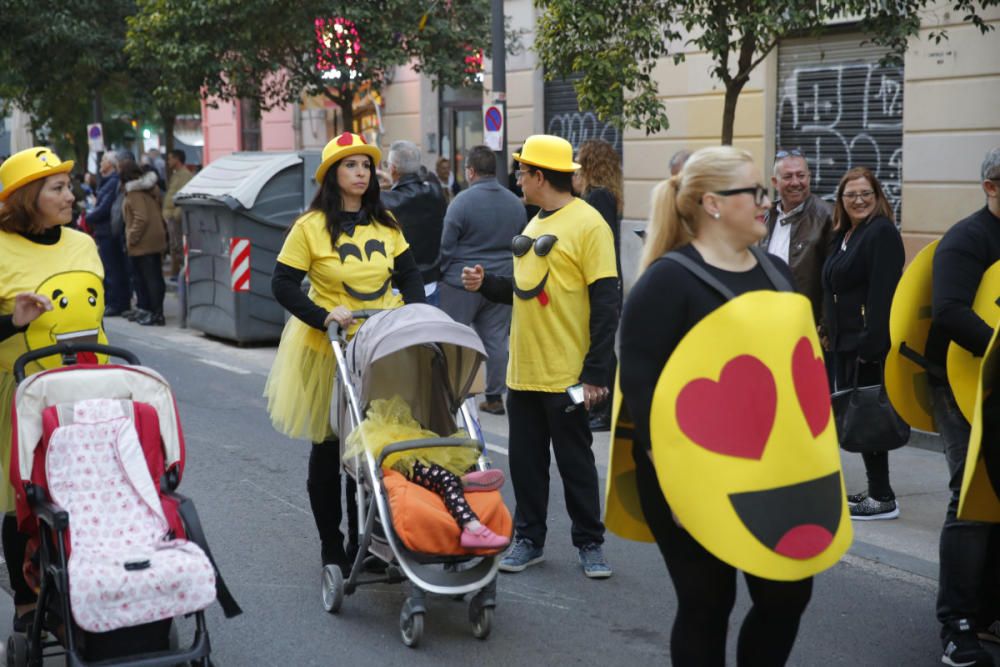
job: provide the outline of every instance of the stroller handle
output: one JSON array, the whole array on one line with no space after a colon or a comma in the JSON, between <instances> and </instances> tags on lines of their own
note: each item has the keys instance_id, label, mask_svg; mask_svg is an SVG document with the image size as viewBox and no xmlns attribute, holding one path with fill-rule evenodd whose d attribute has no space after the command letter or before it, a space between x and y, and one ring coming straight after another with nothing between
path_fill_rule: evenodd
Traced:
<instances>
[{"instance_id":1,"label":"stroller handle","mask_svg":"<svg viewBox=\"0 0 1000 667\"><path fill-rule=\"evenodd\" d=\"M13 370L16 382L19 383L25 379L25 368L27 364L42 358L59 355L63 356L67 361L66 365L72 365L76 363L76 355L80 352L93 352L123 359L130 365L139 365L140 361L135 354L123 348L96 343L86 342L65 342L29 351L17 358L14 364Z\"/></svg>"},{"instance_id":2,"label":"stroller handle","mask_svg":"<svg viewBox=\"0 0 1000 667\"><path fill-rule=\"evenodd\" d=\"M484 444L478 440L459 438L426 438L403 441L389 445L383 448L377 460L378 466L380 469L384 461L389 455L409 450L420 449L450 447L461 447L476 448L481 454L484 449Z\"/></svg>"},{"instance_id":3,"label":"stroller handle","mask_svg":"<svg viewBox=\"0 0 1000 667\"><path fill-rule=\"evenodd\" d=\"M367 319L382 311L384 309L366 309L362 310L352 311L352 316L354 320L362 320ZM336 320L330 322L327 329L330 340L335 340L339 338L342 332L342 328Z\"/></svg>"}]
</instances>

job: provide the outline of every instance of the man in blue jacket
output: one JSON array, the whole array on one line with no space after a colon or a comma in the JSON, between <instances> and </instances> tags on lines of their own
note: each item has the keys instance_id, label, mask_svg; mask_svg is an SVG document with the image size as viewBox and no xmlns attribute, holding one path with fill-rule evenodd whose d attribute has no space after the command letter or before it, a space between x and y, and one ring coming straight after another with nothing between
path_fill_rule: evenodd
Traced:
<instances>
[{"instance_id":1,"label":"man in blue jacket","mask_svg":"<svg viewBox=\"0 0 1000 667\"><path fill-rule=\"evenodd\" d=\"M130 307L130 292L124 247L120 229L117 235L112 228L112 208L117 198L119 187L119 179L117 171L118 161L117 155L112 152L108 152L103 155L99 167L101 181L95 206L87 215L87 223L94 231L94 236L104 268L105 274L104 284L106 299L105 317L119 316Z\"/></svg>"}]
</instances>

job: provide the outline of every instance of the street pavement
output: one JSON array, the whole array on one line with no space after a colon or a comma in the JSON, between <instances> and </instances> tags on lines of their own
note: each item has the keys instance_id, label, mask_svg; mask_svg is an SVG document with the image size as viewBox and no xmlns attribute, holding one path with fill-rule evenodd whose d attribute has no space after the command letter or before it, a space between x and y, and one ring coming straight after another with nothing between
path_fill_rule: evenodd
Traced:
<instances>
[{"instance_id":1,"label":"street pavement","mask_svg":"<svg viewBox=\"0 0 1000 667\"><path fill-rule=\"evenodd\" d=\"M178 327L176 297L168 294L168 327L143 327L117 319L107 321L108 339L137 353L143 363L160 371L173 386L185 433L188 459L181 491L194 498L218 563L245 614L227 621L216 604L208 615L216 666L374 664L443 665L669 665L670 628L675 608L673 590L656 547L608 537L605 552L616 573L606 582L583 578L571 543L559 475L553 466L546 562L515 575L501 574L493 633L486 642L473 639L465 602L431 597L420 648L408 650L399 639L398 618L405 595L403 586L376 585L346 597L339 615L327 615L321 607L319 548L305 487L309 443L288 440L271 428L262 394L274 347L239 347ZM900 501L901 517L894 521L855 523L855 543L840 564L816 578L812 601L804 617L790 665L913 666L939 664L940 648L934 611L937 570L937 539L947 497L945 464L935 437L920 434L912 445L891 454L892 482ZM494 465L507 470L506 417L481 415ZM741 581L728 649L730 664L735 664L735 638L750 603ZM842 456L849 492L865 486L860 455ZM607 470L608 434L596 434L594 447L602 482ZM0 595L0 619L13 614L9 597ZM503 492L510 508L514 508L509 483ZM186 621L181 628L182 640L191 636Z\"/></svg>"}]
</instances>

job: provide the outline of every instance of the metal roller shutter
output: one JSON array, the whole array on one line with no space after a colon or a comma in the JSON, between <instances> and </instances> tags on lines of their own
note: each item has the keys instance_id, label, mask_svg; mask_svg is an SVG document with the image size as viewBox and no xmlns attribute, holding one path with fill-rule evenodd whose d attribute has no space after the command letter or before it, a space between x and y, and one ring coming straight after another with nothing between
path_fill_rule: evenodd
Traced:
<instances>
[{"instance_id":1,"label":"metal roller shutter","mask_svg":"<svg viewBox=\"0 0 1000 667\"><path fill-rule=\"evenodd\" d=\"M612 145L621 157L622 151L621 132L614 126L601 122L593 112L584 112L579 109L576 93L572 84L580 77L578 75L567 79L544 82L544 118L546 133L566 138L576 149L583 142L589 139L603 139Z\"/></svg>"},{"instance_id":2,"label":"metal roller shutter","mask_svg":"<svg viewBox=\"0 0 1000 667\"><path fill-rule=\"evenodd\" d=\"M840 178L848 169L858 166L868 167L876 174L894 207L899 222L902 175L903 67L880 67L879 60L886 51L869 45L861 46L865 36L855 33L783 41L778 48L778 101L776 131L776 150L797 148L802 150L810 166L813 192L832 202Z\"/></svg>"}]
</instances>

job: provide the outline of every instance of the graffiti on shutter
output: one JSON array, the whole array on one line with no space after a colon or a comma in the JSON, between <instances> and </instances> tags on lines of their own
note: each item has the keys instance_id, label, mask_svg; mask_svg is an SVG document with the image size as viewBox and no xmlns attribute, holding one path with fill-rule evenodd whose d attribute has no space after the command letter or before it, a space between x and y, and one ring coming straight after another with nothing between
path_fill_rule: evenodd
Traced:
<instances>
[{"instance_id":1,"label":"graffiti on shutter","mask_svg":"<svg viewBox=\"0 0 1000 667\"><path fill-rule=\"evenodd\" d=\"M855 48L841 58L827 53L822 65L813 57L787 58L779 67L779 99L777 125L777 145L779 149L799 148L805 156L812 172L812 191L825 199L833 201L839 180L848 169L861 166L870 168L879 180L899 222L902 176L903 67L884 67L877 64L881 53L865 53L864 62L858 62L859 48Z\"/></svg>"},{"instance_id":2,"label":"graffiti on shutter","mask_svg":"<svg viewBox=\"0 0 1000 667\"><path fill-rule=\"evenodd\" d=\"M546 133L566 138L576 150L584 141L591 139L602 139L611 144L620 155L622 151L621 132L613 126L599 120L594 112L579 110L577 98L573 83L579 76L572 78L545 82L545 97L544 116Z\"/></svg>"}]
</instances>

